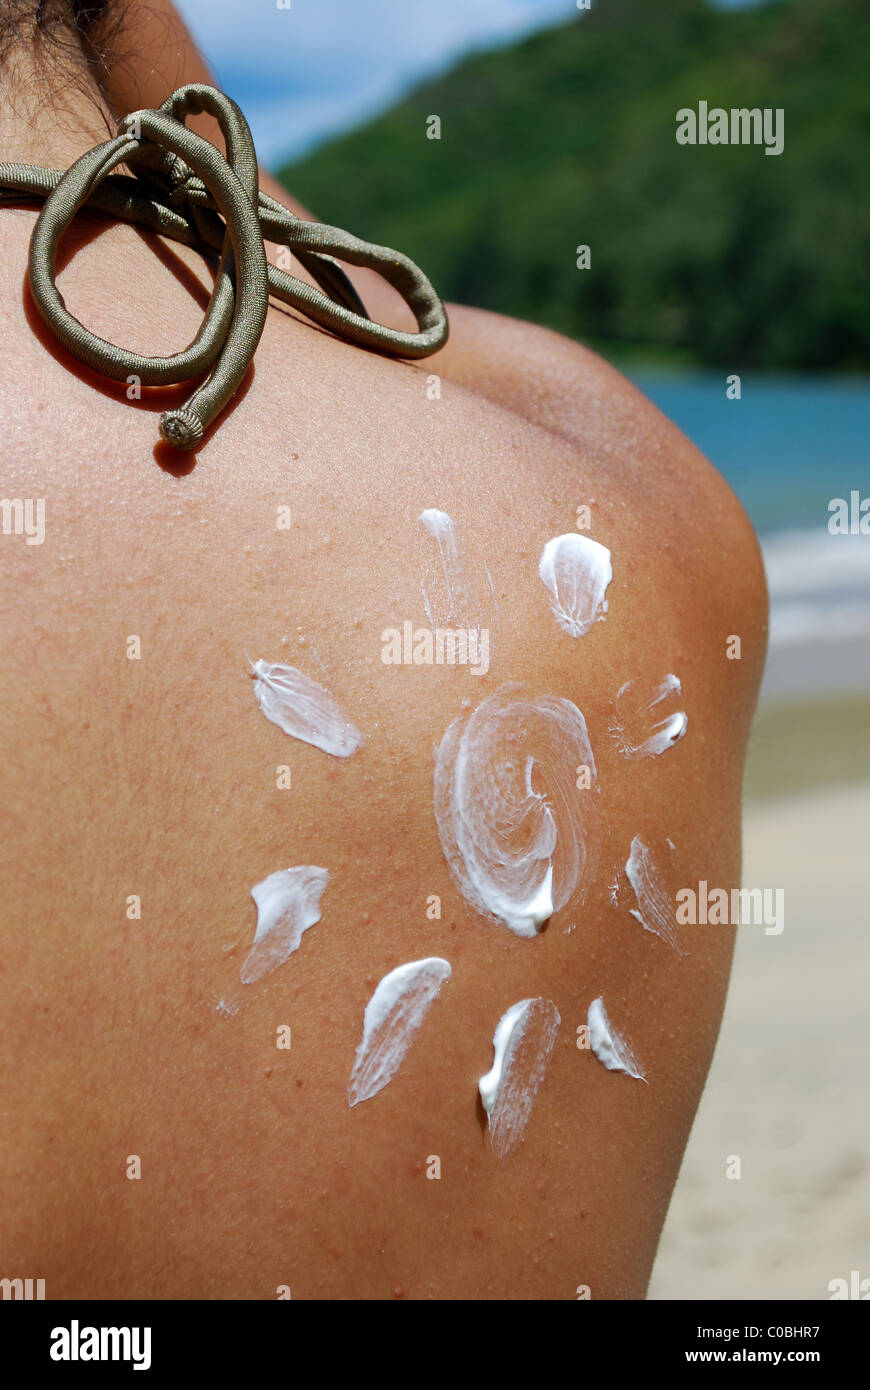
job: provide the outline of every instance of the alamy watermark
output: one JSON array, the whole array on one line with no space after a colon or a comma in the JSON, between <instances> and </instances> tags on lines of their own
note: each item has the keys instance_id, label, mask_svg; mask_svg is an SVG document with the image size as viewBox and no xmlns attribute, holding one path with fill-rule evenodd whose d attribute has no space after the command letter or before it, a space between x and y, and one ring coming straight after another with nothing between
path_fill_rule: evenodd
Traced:
<instances>
[{"instance_id":1,"label":"alamy watermark","mask_svg":"<svg viewBox=\"0 0 870 1390\"><path fill-rule=\"evenodd\" d=\"M45 1299L45 1278L1 1278L0 1283L0 1299L5 1300L41 1301Z\"/></svg>"},{"instance_id":2,"label":"alamy watermark","mask_svg":"<svg viewBox=\"0 0 870 1390\"><path fill-rule=\"evenodd\" d=\"M14 499L2 498L0 502L0 522L3 536L24 536L26 545L42 545L45 538L45 498Z\"/></svg>"},{"instance_id":3,"label":"alamy watermark","mask_svg":"<svg viewBox=\"0 0 870 1390\"><path fill-rule=\"evenodd\" d=\"M415 628L410 620L406 620L401 628L386 628L381 635L381 661L387 665L467 665L472 675L486 675L490 665L490 634L488 628Z\"/></svg>"},{"instance_id":4,"label":"alamy watermark","mask_svg":"<svg viewBox=\"0 0 870 1390\"><path fill-rule=\"evenodd\" d=\"M849 498L832 498L828 504L829 515L827 528L830 533L836 535L847 535L870 534L870 497L862 498L858 489L851 489Z\"/></svg>"},{"instance_id":5,"label":"alamy watermark","mask_svg":"<svg viewBox=\"0 0 870 1390\"><path fill-rule=\"evenodd\" d=\"M683 145L764 145L764 155L780 155L784 148L784 108L710 108L707 101L698 102L698 112L691 108L682 108L676 112L676 143Z\"/></svg>"},{"instance_id":6,"label":"alamy watermark","mask_svg":"<svg viewBox=\"0 0 870 1390\"><path fill-rule=\"evenodd\" d=\"M723 888L709 888L706 880L700 880L696 888L682 888L676 892L676 921L678 925L707 925L764 926L766 935L780 935L784 928L784 889L736 888L729 891Z\"/></svg>"},{"instance_id":7,"label":"alamy watermark","mask_svg":"<svg viewBox=\"0 0 870 1390\"><path fill-rule=\"evenodd\" d=\"M54 1327L51 1332L50 1358L55 1361L132 1361L134 1370L148 1370L151 1366L151 1327L130 1327L80 1326L78 1319L73 1319L68 1327L61 1325Z\"/></svg>"}]
</instances>

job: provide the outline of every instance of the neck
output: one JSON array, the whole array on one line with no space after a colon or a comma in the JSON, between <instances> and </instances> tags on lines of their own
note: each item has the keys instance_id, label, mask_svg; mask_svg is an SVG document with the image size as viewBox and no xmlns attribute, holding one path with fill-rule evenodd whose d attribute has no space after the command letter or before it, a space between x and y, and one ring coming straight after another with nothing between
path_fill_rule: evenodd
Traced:
<instances>
[{"instance_id":1,"label":"neck","mask_svg":"<svg viewBox=\"0 0 870 1390\"><path fill-rule=\"evenodd\" d=\"M25 163L64 169L94 145L107 139L115 132L105 99L83 64L76 72L62 73L53 61L36 57L22 46L4 65L0 90L0 160L12 163Z\"/></svg>"}]
</instances>

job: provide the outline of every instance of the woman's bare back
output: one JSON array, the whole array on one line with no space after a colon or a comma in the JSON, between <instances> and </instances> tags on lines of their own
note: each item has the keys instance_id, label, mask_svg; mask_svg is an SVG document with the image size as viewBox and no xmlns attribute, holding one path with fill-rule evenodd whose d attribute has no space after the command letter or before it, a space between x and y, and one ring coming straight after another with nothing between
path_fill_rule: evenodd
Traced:
<instances>
[{"instance_id":1,"label":"woman's bare back","mask_svg":"<svg viewBox=\"0 0 870 1390\"><path fill-rule=\"evenodd\" d=\"M44 544L4 535L0 748L5 784L0 881L5 1072L0 1156L4 1264L44 1276L48 1297L294 1297L577 1298L641 1297L715 1041L733 945L730 927L683 927L679 951L637 921L625 866L634 837L665 850L660 869L668 894L702 879L728 889L739 881L741 764L764 653L764 587L753 536L734 498L689 443L617 374L583 350L542 330L457 309L448 351L415 367L359 351L274 307L246 390L194 459L155 446L157 409L75 369L46 340L21 291L32 212L0 215L0 413L5 496L46 499ZM587 897L558 911L535 939L523 939L474 910L447 866L433 808L433 758L447 728L508 683L573 702L585 717L597 770L600 852ZM191 254L161 251L130 228L112 227L83 245L60 281L70 307L97 333L154 354L189 341L201 312L190 282L209 283ZM474 585L488 571L489 668L385 663L385 632L427 629L437 545L418 518L432 507L455 520ZM562 1020L557 1045L521 1144L502 1162L492 1152L477 1091L504 1010L530 996L554 1001ZM379 979L400 963L443 956L453 971L395 1077L377 1095L350 1109L345 1093L368 1002ZM248 657L291 665L326 686L366 740L342 760L285 734L258 709ZM286 962L254 985L238 983L257 920L250 888L292 864L327 868L320 918ZM606 618L577 639L559 628L537 569L544 544L579 527L613 554ZM618 689L677 673L689 731L660 757L625 759L611 733ZM649 1084L604 1067L578 1034L596 997L630 1037Z\"/></svg>"}]
</instances>

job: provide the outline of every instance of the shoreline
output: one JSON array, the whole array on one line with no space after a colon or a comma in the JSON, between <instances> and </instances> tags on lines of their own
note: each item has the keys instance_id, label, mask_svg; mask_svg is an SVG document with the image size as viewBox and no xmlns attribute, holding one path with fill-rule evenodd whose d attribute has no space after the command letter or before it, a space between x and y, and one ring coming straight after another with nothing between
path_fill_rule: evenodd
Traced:
<instances>
[{"instance_id":1,"label":"shoreline","mask_svg":"<svg viewBox=\"0 0 870 1390\"><path fill-rule=\"evenodd\" d=\"M754 720L748 748L744 785L744 804L749 809L759 803L802 795L812 790L858 783L870 783L870 689L853 692L803 696L797 694L785 699L762 699Z\"/></svg>"}]
</instances>

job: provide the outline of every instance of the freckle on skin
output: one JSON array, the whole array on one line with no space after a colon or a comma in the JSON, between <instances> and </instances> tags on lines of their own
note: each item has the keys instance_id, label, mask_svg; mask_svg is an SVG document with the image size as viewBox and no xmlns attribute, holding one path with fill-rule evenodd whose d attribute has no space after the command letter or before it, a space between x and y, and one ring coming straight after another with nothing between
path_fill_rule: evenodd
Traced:
<instances>
[{"instance_id":1,"label":"freckle on skin","mask_svg":"<svg viewBox=\"0 0 870 1390\"><path fill-rule=\"evenodd\" d=\"M400 1285L396 1285L393 1290L393 1294L396 1299L400 1299L404 1297L404 1290Z\"/></svg>"},{"instance_id":2,"label":"freckle on skin","mask_svg":"<svg viewBox=\"0 0 870 1390\"><path fill-rule=\"evenodd\" d=\"M414 1171L417 1173L421 1173L424 1169L424 1165L421 1159L414 1162Z\"/></svg>"},{"instance_id":3,"label":"freckle on skin","mask_svg":"<svg viewBox=\"0 0 870 1390\"><path fill-rule=\"evenodd\" d=\"M303 1087L304 1083L302 1079L297 1079L296 1082L296 1086L299 1088Z\"/></svg>"}]
</instances>

